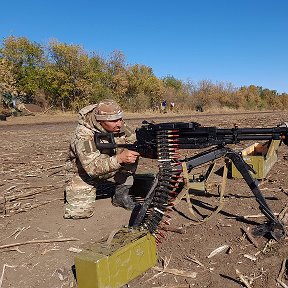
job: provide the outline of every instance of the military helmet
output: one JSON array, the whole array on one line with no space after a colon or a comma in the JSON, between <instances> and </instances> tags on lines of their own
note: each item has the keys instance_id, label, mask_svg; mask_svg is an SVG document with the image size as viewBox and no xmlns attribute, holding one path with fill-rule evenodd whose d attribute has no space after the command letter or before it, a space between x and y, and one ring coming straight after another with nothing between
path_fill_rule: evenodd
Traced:
<instances>
[{"instance_id":1,"label":"military helmet","mask_svg":"<svg viewBox=\"0 0 288 288\"><path fill-rule=\"evenodd\" d=\"M110 99L104 99L99 102L95 108L95 117L97 121L111 121L120 119L123 117L123 113L122 109L114 100Z\"/></svg>"}]
</instances>

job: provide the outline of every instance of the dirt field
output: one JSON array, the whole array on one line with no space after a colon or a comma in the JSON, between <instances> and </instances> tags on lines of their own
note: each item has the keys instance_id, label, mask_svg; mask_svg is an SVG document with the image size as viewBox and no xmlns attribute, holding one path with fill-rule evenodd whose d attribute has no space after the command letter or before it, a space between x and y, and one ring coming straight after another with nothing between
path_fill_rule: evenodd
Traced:
<instances>
[{"instance_id":1,"label":"dirt field","mask_svg":"<svg viewBox=\"0 0 288 288\"><path fill-rule=\"evenodd\" d=\"M36 288L77 287L71 269L74 263L75 251L85 245L97 241L106 236L114 229L127 225L131 212L112 206L110 198L96 200L96 213L92 218L85 220L63 220L63 193L65 182L63 166L71 135L76 126L76 115L56 116L32 116L13 118L0 122L1 147L0 170L0 288L16 287L27 288ZM257 243L252 243L243 231L265 221L265 217L245 218L240 216L259 215L258 205L248 187L242 179L228 179L224 208L212 220L200 225L191 225L190 215L184 199L171 214L170 226L176 230L165 233L166 237L158 247L159 268L164 260L169 262L167 268L194 274L195 278L168 273L164 273L151 269L130 283L127 287L135 288L166 287L224 287L228 288L245 287L288 287L279 285L276 280L279 274L283 260L287 258L288 248L286 238L278 242L268 243L268 239L262 237L256 238ZM187 116L174 114L156 115L126 115L127 121L133 127L140 126L143 119L152 119L156 122L179 121L196 121L204 125L223 127L232 127L234 123L242 127L265 127L275 125L288 119L288 112L273 112L260 113L214 114L199 113ZM278 161L260 186L270 206L276 213L280 213L287 203L288 188L287 183L288 148L283 145L279 148ZM141 159L137 173L157 172L157 160ZM212 257L207 257L212 251L223 245L228 245L225 250ZM251 143L242 143L236 149L242 149ZM236 271L242 274L246 284L240 278ZM288 284L285 272L282 280Z\"/></svg>"}]
</instances>

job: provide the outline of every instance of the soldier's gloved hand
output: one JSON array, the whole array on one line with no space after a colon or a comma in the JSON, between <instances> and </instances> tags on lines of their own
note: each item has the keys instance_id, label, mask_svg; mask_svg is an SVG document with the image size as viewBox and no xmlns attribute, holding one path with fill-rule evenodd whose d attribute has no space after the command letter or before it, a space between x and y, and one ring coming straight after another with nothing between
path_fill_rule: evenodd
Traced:
<instances>
[{"instance_id":1,"label":"soldier's gloved hand","mask_svg":"<svg viewBox=\"0 0 288 288\"><path fill-rule=\"evenodd\" d=\"M118 163L123 164L128 164L135 163L137 159L140 155L138 152L126 149L124 149L121 153L117 154L117 157Z\"/></svg>"}]
</instances>

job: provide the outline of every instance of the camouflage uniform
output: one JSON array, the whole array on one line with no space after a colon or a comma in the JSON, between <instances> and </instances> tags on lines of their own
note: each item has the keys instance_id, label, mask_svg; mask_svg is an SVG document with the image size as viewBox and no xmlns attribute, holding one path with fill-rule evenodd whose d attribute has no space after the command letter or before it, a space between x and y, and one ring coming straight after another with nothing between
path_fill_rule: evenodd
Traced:
<instances>
[{"instance_id":1,"label":"camouflage uniform","mask_svg":"<svg viewBox=\"0 0 288 288\"><path fill-rule=\"evenodd\" d=\"M96 198L96 185L104 181L107 181L116 185L121 185L125 187L132 187L135 172L137 167L137 163L121 165L117 162L116 154L120 153L123 149L109 149L100 151L95 147L94 137L95 133L106 132L95 118L95 109L97 109L97 103L83 108L79 113L79 121L71 140L69 152L69 158L66 163L68 176L68 183L65 190L65 205L64 218L73 218L75 219L91 217L94 213L94 205ZM136 139L136 135L124 124L123 129L120 133L114 134L115 142L119 144L128 143L133 143Z\"/></svg>"}]
</instances>

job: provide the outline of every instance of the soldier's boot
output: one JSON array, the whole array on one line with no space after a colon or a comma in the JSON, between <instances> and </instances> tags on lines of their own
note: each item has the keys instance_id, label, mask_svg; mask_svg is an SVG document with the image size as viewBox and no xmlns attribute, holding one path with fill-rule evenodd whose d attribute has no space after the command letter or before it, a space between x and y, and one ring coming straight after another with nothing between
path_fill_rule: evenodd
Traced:
<instances>
[{"instance_id":1,"label":"soldier's boot","mask_svg":"<svg viewBox=\"0 0 288 288\"><path fill-rule=\"evenodd\" d=\"M127 210L132 210L135 208L136 204L132 199L130 195L129 194L131 186L129 185L117 185L115 189L115 193L112 199L112 204L117 207L121 207Z\"/></svg>"}]
</instances>

